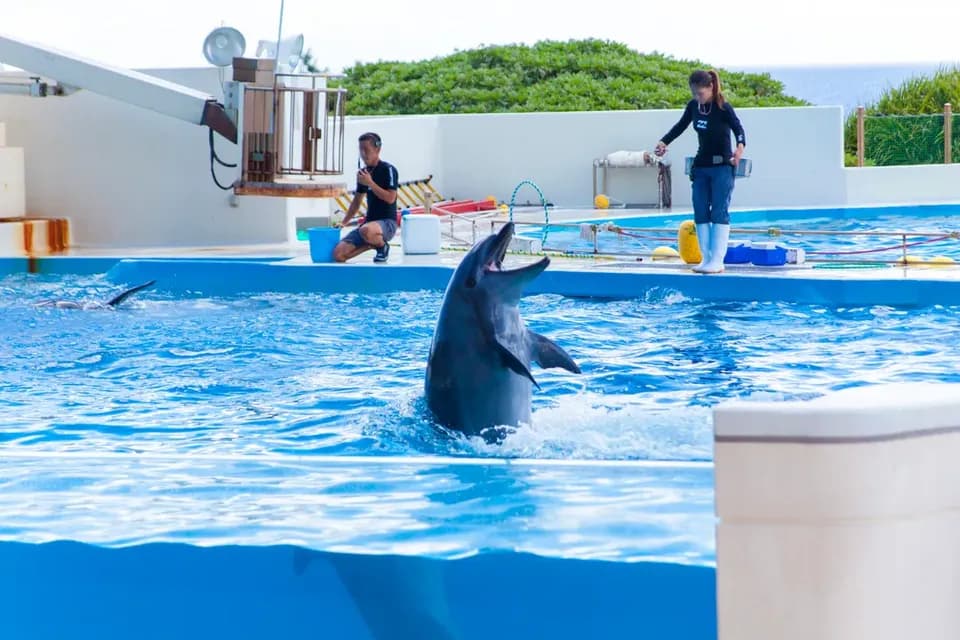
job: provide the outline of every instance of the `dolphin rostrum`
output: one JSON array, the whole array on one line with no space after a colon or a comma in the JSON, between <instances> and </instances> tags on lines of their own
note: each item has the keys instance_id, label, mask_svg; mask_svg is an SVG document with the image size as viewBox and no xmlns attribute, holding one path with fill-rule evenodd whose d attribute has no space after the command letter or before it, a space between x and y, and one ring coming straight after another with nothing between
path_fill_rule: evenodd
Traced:
<instances>
[{"instance_id":1,"label":"dolphin rostrum","mask_svg":"<svg viewBox=\"0 0 960 640\"><path fill-rule=\"evenodd\" d=\"M73 301L61 300L49 300L38 303L36 307L54 307L60 309L70 309L89 310L112 309L132 295L156 283L155 279L148 282L126 290L115 296L106 302L91 302L81 303Z\"/></svg>"},{"instance_id":2,"label":"dolphin rostrum","mask_svg":"<svg viewBox=\"0 0 960 640\"><path fill-rule=\"evenodd\" d=\"M502 262L514 234L514 225L511 221L498 232L476 244L461 261L448 284L436 326L425 375L425 393L428 407L439 424L472 436L481 435L489 441L500 440L504 435L497 428L519 426L530 421L532 385L539 387L530 370L530 362L536 362L543 368L559 367L580 374L580 368L563 349L547 338L527 329L520 316L518 306L524 286L546 269L550 261L546 256L538 262L510 271L502 270Z\"/></svg>"}]
</instances>

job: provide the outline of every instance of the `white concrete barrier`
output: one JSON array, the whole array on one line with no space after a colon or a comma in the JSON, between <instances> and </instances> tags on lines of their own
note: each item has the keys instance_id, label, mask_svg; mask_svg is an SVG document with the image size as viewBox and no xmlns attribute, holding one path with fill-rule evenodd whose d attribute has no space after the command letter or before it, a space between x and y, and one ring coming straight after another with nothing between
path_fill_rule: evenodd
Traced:
<instances>
[{"instance_id":1,"label":"white concrete barrier","mask_svg":"<svg viewBox=\"0 0 960 640\"><path fill-rule=\"evenodd\" d=\"M17 147L7 147L0 145L0 218L21 217L25 215L26 206L25 193L24 149Z\"/></svg>"},{"instance_id":2,"label":"white concrete barrier","mask_svg":"<svg viewBox=\"0 0 960 640\"><path fill-rule=\"evenodd\" d=\"M960 479L960 384L903 384L852 388L807 402L737 402L719 406L714 412L717 531L718 630L720 640L847 640L851 638L944 640L960 637Z\"/></svg>"},{"instance_id":3,"label":"white concrete barrier","mask_svg":"<svg viewBox=\"0 0 960 640\"><path fill-rule=\"evenodd\" d=\"M847 190L847 204L851 206L901 202L918 203L953 203L960 200L960 164L921 165L845 168Z\"/></svg>"},{"instance_id":4,"label":"white concrete barrier","mask_svg":"<svg viewBox=\"0 0 960 640\"><path fill-rule=\"evenodd\" d=\"M24 238L24 225L22 221L18 220L13 220L9 221L0 221L0 257L19 257L25 255L26 252Z\"/></svg>"},{"instance_id":5,"label":"white concrete barrier","mask_svg":"<svg viewBox=\"0 0 960 640\"><path fill-rule=\"evenodd\" d=\"M0 223L0 257L38 256L60 253L69 248L71 243L69 220L62 218L1 218Z\"/></svg>"},{"instance_id":6,"label":"white concrete barrier","mask_svg":"<svg viewBox=\"0 0 960 640\"><path fill-rule=\"evenodd\" d=\"M34 99L17 95L0 95L0 117L9 122L8 143L26 149L26 206L31 216L53 217L68 216L75 232L74 243L87 247L135 247L212 246L284 243L288 238L285 198L257 197L236 198L215 186L211 176L207 129L83 90L66 98ZM162 70L146 72L222 98L217 68L209 67L185 70ZM235 163L240 155L237 146L216 139L216 152L224 162ZM232 168L215 167L220 183L231 181L237 176Z\"/></svg>"},{"instance_id":7,"label":"white concrete barrier","mask_svg":"<svg viewBox=\"0 0 960 640\"><path fill-rule=\"evenodd\" d=\"M24 149L20 147L6 147L6 128L4 123L0 123L0 256L40 255L61 252L69 246L69 221L61 218L48 219L44 218L26 218L25 179L25 162Z\"/></svg>"}]
</instances>

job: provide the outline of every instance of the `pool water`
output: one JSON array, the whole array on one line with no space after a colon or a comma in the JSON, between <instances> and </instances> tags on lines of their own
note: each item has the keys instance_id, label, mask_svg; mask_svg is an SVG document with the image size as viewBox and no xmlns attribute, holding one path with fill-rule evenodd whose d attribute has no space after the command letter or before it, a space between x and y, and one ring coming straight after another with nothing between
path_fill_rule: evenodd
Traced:
<instances>
[{"instance_id":1,"label":"pool water","mask_svg":"<svg viewBox=\"0 0 960 640\"><path fill-rule=\"evenodd\" d=\"M920 216L895 213L865 213L861 215L849 210L839 216L834 213L819 215L806 210L789 216L783 212L735 212L731 214L731 241L776 242L785 246L802 248L811 259L893 261L903 258L903 237L848 235L800 235L795 231L884 232L926 234L922 236L907 236L907 255L926 258L944 255L960 262L960 239L943 236L960 230L960 207L955 211ZM684 220L693 218L688 216L654 217L610 217L625 233L603 231L598 234L597 248L600 253L615 254L648 253L658 246L677 246L676 231ZM551 227L547 233L545 246L549 249L576 252L594 252L594 241L582 239L579 230L566 227ZM523 235L541 237L541 232L527 229ZM671 229L671 233L639 231L643 229ZM739 233L735 230L749 230L751 233Z\"/></svg>"},{"instance_id":2,"label":"pool water","mask_svg":"<svg viewBox=\"0 0 960 640\"><path fill-rule=\"evenodd\" d=\"M959 309L830 308L780 303L703 303L669 292L653 291L643 299L604 302L542 295L522 299L521 312L530 327L561 344L583 368L580 376L557 369L533 371L543 390L533 394L533 425L518 430L500 447L446 433L432 426L423 403L424 366L443 293L427 292L374 295L303 295L273 294L228 298L180 298L147 289L115 312L35 309L33 303L52 297L76 300L105 299L118 289L96 276L12 276L0 281L0 389L0 437L8 446L80 450L357 455L411 455L518 456L540 458L700 460L711 458L710 406L721 400L748 397L803 397L866 382L956 378L952 347L960 337Z\"/></svg>"},{"instance_id":3,"label":"pool water","mask_svg":"<svg viewBox=\"0 0 960 640\"><path fill-rule=\"evenodd\" d=\"M711 460L710 407L724 399L802 398L849 386L875 382L958 379L953 346L960 341L960 309L835 308L781 303L704 303L667 291L653 291L640 300L600 301L541 295L522 299L521 310L529 326L565 347L584 373L533 369L543 391L534 393L533 425L520 427L498 446L444 432L431 424L423 404L423 372L442 293L428 292L375 295L263 295L214 298L144 291L115 311L75 311L33 307L42 299L103 300L118 290L101 276L14 275L0 280L0 447L0 506L6 514L0 536L41 540L84 530L89 540L111 542L151 539L259 541L278 530L282 539L346 548L458 553L487 546L612 558L662 557L709 563L713 546L711 470L697 463ZM602 461L591 467L487 467L476 463L514 458L550 461ZM137 522L131 511L165 525L159 529ZM650 461L651 467L617 467L625 461ZM311 508L321 509L323 518L302 515ZM96 509L101 519L91 525L88 509ZM223 525L203 525L216 515Z\"/></svg>"}]
</instances>

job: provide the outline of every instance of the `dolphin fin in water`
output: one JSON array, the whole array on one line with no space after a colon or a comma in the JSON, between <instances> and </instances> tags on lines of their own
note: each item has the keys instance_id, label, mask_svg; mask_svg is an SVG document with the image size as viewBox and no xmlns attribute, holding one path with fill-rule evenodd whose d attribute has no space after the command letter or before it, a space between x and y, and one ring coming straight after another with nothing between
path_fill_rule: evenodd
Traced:
<instances>
[{"instance_id":1,"label":"dolphin fin in water","mask_svg":"<svg viewBox=\"0 0 960 640\"><path fill-rule=\"evenodd\" d=\"M332 565L345 589L350 596L371 637L375 640L406 640L410 638L437 640L458 640L462 637L450 609L445 570L448 565L443 561L425 558L405 558L393 556L369 556L334 553L321 554ZM322 556L319 552L294 554L294 570L298 576L304 572L312 557Z\"/></svg>"},{"instance_id":2,"label":"dolphin fin in water","mask_svg":"<svg viewBox=\"0 0 960 640\"><path fill-rule=\"evenodd\" d=\"M499 340L495 340L494 342L501 355L504 365L519 375L528 378L539 390L540 387L527 366L523 362L510 348L506 346Z\"/></svg>"},{"instance_id":3,"label":"dolphin fin in water","mask_svg":"<svg viewBox=\"0 0 960 640\"><path fill-rule=\"evenodd\" d=\"M135 293L136 293L156 283L155 279L148 282L129 289L119 294L107 302L106 305L113 307L121 303Z\"/></svg>"},{"instance_id":4,"label":"dolphin fin in water","mask_svg":"<svg viewBox=\"0 0 960 640\"><path fill-rule=\"evenodd\" d=\"M531 358L535 361L543 368L562 368L572 373L581 374L581 369L572 359L567 352L558 345L546 337L531 331L529 331Z\"/></svg>"}]
</instances>

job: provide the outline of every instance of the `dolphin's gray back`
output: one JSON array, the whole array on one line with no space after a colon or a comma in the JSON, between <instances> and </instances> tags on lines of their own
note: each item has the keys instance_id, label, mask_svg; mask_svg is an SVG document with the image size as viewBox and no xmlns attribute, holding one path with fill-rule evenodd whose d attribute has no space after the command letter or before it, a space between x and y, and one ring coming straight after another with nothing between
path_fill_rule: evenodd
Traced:
<instances>
[{"instance_id":1,"label":"dolphin's gray back","mask_svg":"<svg viewBox=\"0 0 960 640\"><path fill-rule=\"evenodd\" d=\"M53 307L59 309L82 310L97 310L113 308L134 294L156 283L155 279L143 284L128 289L113 297L105 303L99 302L93 302L79 303L74 301L60 300L49 300L40 302L35 305L37 307Z\"/></svg>"},{"instance_id":2,"label":"dolphin's gray back","mask_svg":"<svg viewBox=\"0 0 960 640\"><path fill-rule=\"evenodd\" d=\"M73 301L59 300L49 300L41 302L36 305L38 307L51 307L59 309L69 309L71 310L88 308L84 305Z\"/></svg>"}]
</instances>

